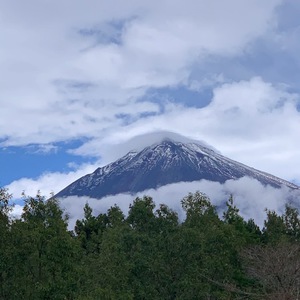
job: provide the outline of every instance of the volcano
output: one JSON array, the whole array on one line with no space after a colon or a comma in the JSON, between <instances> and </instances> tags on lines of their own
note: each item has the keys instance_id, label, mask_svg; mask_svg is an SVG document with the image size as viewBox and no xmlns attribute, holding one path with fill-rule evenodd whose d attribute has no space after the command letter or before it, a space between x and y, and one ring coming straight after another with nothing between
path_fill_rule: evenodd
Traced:
<instances>
[{"instance_id":1,"label":"volcano","mask_svg":"<svg viewBox=\"0 0 300 300\"><path fill-rule=\"evenodd\" d=\"M297 185L284 180L267 173L255 169L230 159L207 147L201 144L195 143L186 143L178 142L168 139L166 139L161 142L147 147L141 151L131 151L121 158L103 167L96 169L93 173L85 175L74 182L54 196L60 198L71 196L86 196L99 199L106 196L122 193L134 194L149 189L156 189L162 186L173 183L205 180L223 183L228 180L236 180L246 176L257 180L263 184L278 188L285 186L292 189L300 189Z\"/></svg>"}]
</instances>

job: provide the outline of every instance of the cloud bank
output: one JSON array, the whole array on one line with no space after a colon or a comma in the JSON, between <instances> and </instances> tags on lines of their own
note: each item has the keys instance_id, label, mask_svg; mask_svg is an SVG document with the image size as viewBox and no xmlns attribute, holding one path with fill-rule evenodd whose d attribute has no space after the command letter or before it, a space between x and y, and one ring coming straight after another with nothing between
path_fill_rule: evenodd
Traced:
<instances>
[{"instance_id":1,"label":"cloud bank","mask_svg":"<svg viewBox=\"0 0 300 300\"><path fill-rule=\"evenodd\" d=\"M142 197L145 195L151 196L154 200L157 206L162 203L166 204L178 213L180 219L183 220L185 216L180 204L180 200L190 192L200 191L205 193L210 197L212 204L218 207L220 216L225 207L225 203L229 198L232 193L236 205L240 210L240 214L247 220L252 217L260 227L262 227L266 216L265 208L272 210L282 213L286 204L289 203L299 208L300 190L294 191L285 188L277 189L270 186L264 186L256 180L245 177L238 180L229 180L222 184L203 180L195 182L184 182L168 185L161 187L156 190L153 189L144 191L135 195L121 194L114 196L108 196L101 199L94 199L87 197L69 197L61 199L61 204L70 215L70 228L73 228L77 219L83 218L83 208L86 202L92 207L95 215L106 212L110 207L117 204L126 215L130 205L136 197Z\"/></svg>"},{"instance_id":2,"label":"cloud bank","mask_svg":"<svg viewBox=\"0 0 300 300\"><path fill-rule=\"evenodd\" d=\"M101 139L118 130L128 123L134 123L145 115L160 115L165 111L181 111L182 108L170 107L167 102L162 111L161 105L148 101L146 93L148 89L181 85L188 86L194 66L203 62L212 55L227 56L239 55L252 41L273 31L276 27L276 7L282 2L278 0L271 0L263 4L258 1L243 1L231 0L224 3L217 1L210 2L189 0L184 5L179 1L152 1L151 3L136 1L123 2L119 1L108 2L100 1L91 5L82 4L78 1L52 2L45 4L35 0L31 0L15 9L14 1L1 4L1 39L6 46L2 50L0 63L2 72L6 76L0 81L1 99L0 137L4 146L34 143L44 144L84 137ZM162 128L168 130L174 126L173 122L166 128Z\"/></svg>"},{"instance_id":3,"label":"cloud bank","mask_svg":"<svg viewBox=\"0 0 300 300\"><path fill-rule=\"evenodd\" d=\"M45 173L35 179L29 178L22 178L18 180L14 181L6 187L13 196L14 199L20 199L23 192L29 196L35 196L39 192L49 198L52 193L55 194L76 180L85 175L94 171L97 167L97 165L91 164L86 164L78 167L73 171L66 173L61 172Z\"/></svg>"}]
</instances>

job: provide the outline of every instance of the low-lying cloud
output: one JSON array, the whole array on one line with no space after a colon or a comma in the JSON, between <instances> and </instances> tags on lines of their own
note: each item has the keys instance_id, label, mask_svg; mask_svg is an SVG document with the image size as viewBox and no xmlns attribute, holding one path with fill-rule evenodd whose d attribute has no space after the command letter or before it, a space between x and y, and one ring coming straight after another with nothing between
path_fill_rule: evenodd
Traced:
<instances>
[{"instance_id":1,"label":"low-lying cloud","mask_svg":"<svg viewBox=\"0 0 300 300\"><path fill-rule=\"evenodd\" d=\"M286 204L290 203L297 206L300 198L300 190L291 190L285 187L279 189L269 186L265 186L256 180L250 178L244 177L238 180L227 180L224 184L204 180L192 182L184 182L166 185L155 190L151 189L133 195L127 194L121 194L113 196L108 196L101 199L95 199L87 197L75 197L73 196L61 199L61 205L70 216L69 227L73 229L77 219L83 218L83 207L87 202L92 207L95 215L106 212L112 206L117 204L126 215L128 212L129 206L136 197L142 197L145 195L151 196L158 207L162 202L178 213L180 219L183 220L185 215L181 207L180 200L191 192L201 191L208 195L213 205L217 206L220 216L225 207L225 203L229 198L232 193L235 204L240 209L240 213L246 220L252 217L261 228L263 226L266 215L265 209L274 210L279 213L283 212Z\"/></svg>"},{"instance_id":2,"label":"low-lying cloud","mask_svg":"<svg viewBox=\"0 0 300 300\"><path fill-rule=\"evenodd\" d=\"M79 166L75 166L77 170L73 170L66 173L62 172L46 172L36 178L22 178L14 181L8 185L6 187L12 195L14 200L20 198L23 192L29 196L34 196L40 191L42 195L45 195L46 197L50 197L50 194L54 193L55 194L79 178L89 173L92 173L98 166L97 162L96 164L83 164Z\"/></svg>"}]
</instances>

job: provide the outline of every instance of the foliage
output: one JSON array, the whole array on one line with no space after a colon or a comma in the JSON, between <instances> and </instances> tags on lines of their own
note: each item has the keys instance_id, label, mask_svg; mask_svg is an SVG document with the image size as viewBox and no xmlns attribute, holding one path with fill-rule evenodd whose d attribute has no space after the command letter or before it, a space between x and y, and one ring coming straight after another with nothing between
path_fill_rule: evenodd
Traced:
<instances>
[{"instance_id":1,"label":"foliage","mask_svg":"<svg viewBox=\"0 0 300 300\"><path fill-rule=\"evenodd\" d=\"M266 211L267 215L262 232L252 219L246 220L240 215L232 194L228 200L222 219L206 194L200 192L192 193L183 198L181 204L186 213L186 219L180 223L177 213L164 204L160 204L157 209L151 197L136 198L130 206L127 217L117 205L113 206L105 213L95 214L87 202L84 208L84 218L77 221L73 232L68 231L68 218L57 200L53 198L47 200L39 194L34 197L26 197L22 217L16 220L10 220L9 213L11 209L9 203L10 196L7 190L0 188L0 299L125 299L295 299L299 296L300 268L300 246L299 242L300 222L298 210L288 204L282 216L273 211Z\"/></svg>"},{"instance_id":2,"label":"foliage","mask_svg":"<svg viewBox=\"0 0 300 300\"><path fill-rule=\"evenodd\" d=\"M76 277L76 264L79 248L67 229L67 219L64 215L56 199L50 199L46 201L39 193L36 197L30 197L26 198L22 218L11 223L9 233L8 241L10 246L9 253L9 267L6 271L5 285L2 288L1 292L4 299L65 299L73 295L72 287L75 283Z\"/></svg>"},{"instance_id":3,"label":"foliage","mask_svg":"<svg viewBox=\"0 0 300 300\"><path fill-rule=\"evenodd\" d=\"M1 237L0 246L0 299L4 299L5 295L4 289L6 289L5 282L9 275L9 270L11 265L10 262L11 245L10 236L10 228L9 212L11 211L11 207L9 203L11 196L6 189L0 187L0 239Z\"/></svg>"}]
</instances>

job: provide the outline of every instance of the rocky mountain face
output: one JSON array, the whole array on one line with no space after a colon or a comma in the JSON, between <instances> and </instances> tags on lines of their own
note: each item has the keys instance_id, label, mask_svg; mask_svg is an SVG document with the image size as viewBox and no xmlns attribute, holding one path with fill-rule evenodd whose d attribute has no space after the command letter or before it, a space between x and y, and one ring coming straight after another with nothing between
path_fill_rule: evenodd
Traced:
<instances>
[{"instance_id":1,"label":"rocky mountain face","mask_svg":"<svg viewBox=\"0 0 300 300\"><path fill-rule=\"evenodd\" d=\"M95 198L101 198L108 195L115 195L121 193L130 193L132 194L153 188L157 188L171 183L184 182L190 182L203 179L223 183L230 179L238 179L245 176L256 179L265 185L270 185L278 188L284 185L292 189L298 189L298 186L269 174L257 170L227 158L212 150L202 145L194 143L183 143L170 140L164 140L163 142L150 146L139 152L132 151L123 157L108 165L97 169L92 173L84 176L74 182L58 193L55 197L80 196L87 196Z\"/></svg>"}]
</instances>

